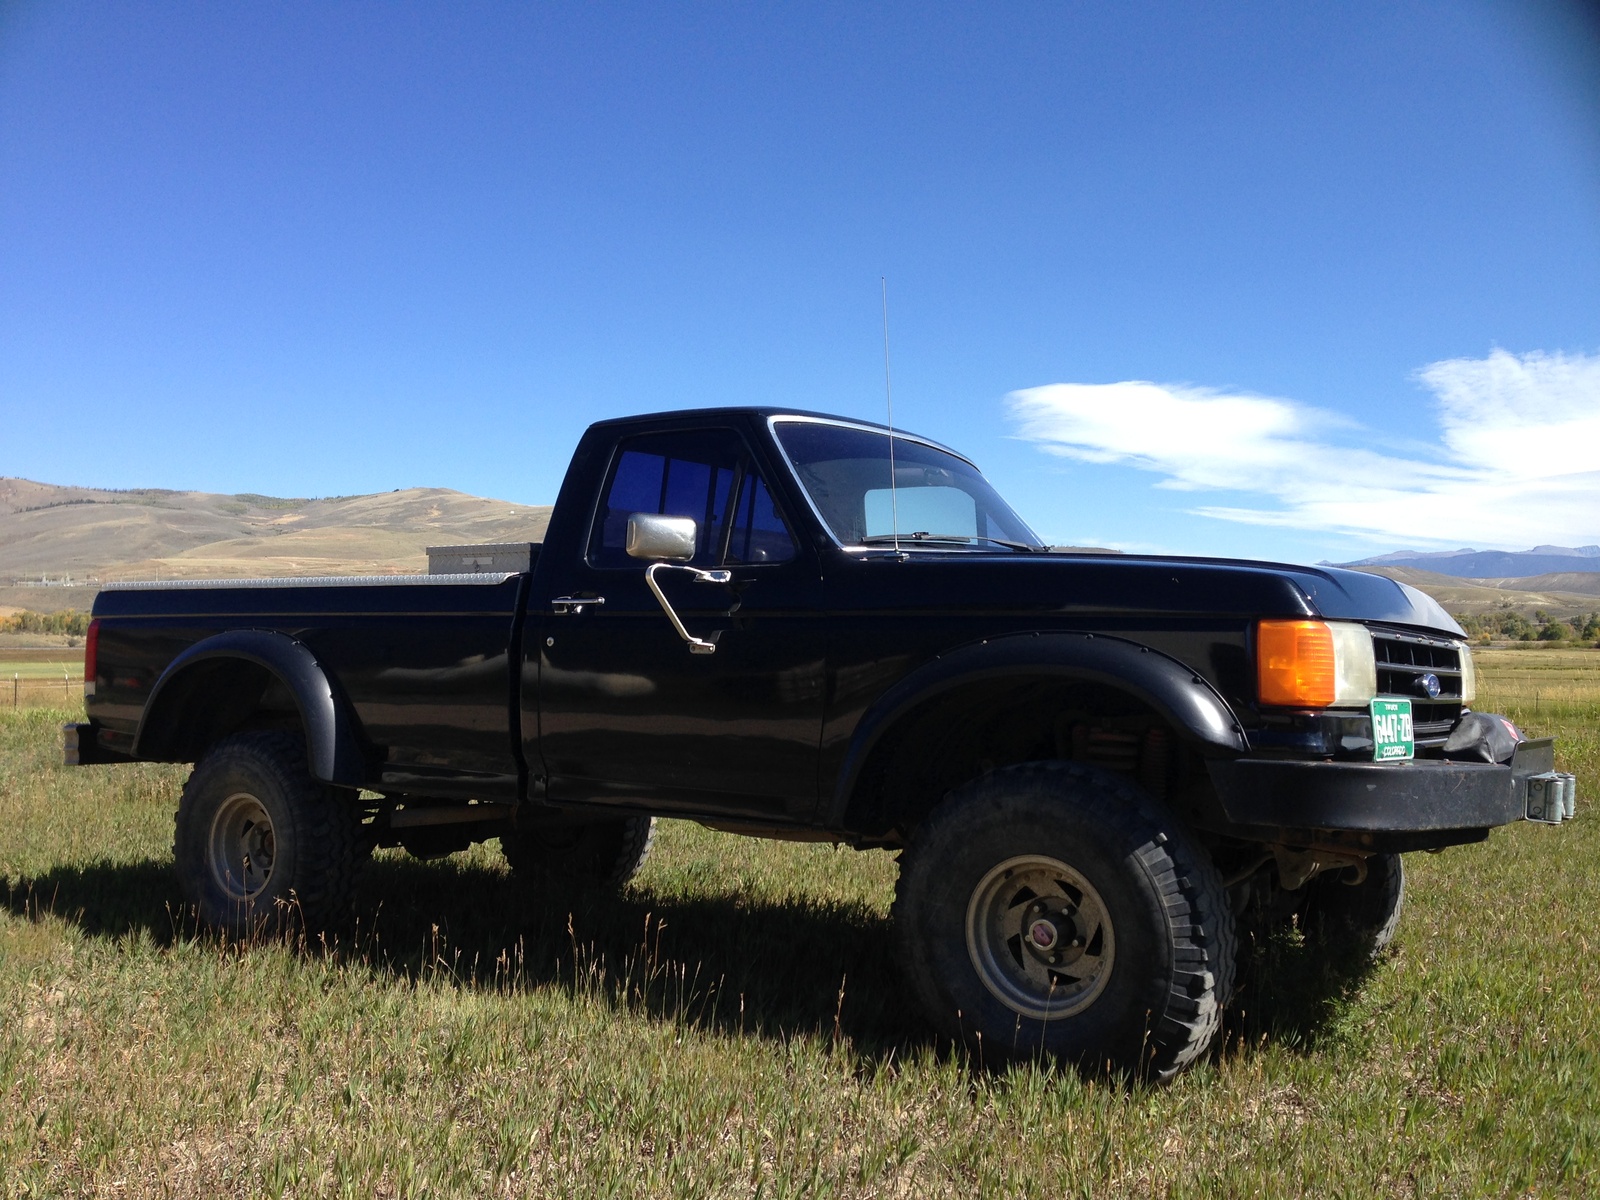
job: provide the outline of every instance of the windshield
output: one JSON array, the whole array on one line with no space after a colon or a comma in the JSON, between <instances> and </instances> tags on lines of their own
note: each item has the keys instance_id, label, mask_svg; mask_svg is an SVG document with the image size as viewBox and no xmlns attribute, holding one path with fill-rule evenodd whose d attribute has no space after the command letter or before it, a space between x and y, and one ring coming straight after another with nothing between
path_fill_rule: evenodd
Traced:
<instances>
[{"instance_id":1,"label":"windshield","mask_svg":"<svg viewBox=\"0 0 1600 1200\"><path fill-rule=\"evenodd\" d=\"M896 531L902 544L934 543L943 548L965 545L987 550L997 544L1025 550L1044 549L1035 535L971 464L948 452L899 436L893 437L894 489L890 488L890 436L886 431L800 420L774 421L774 432L819 515L842 546L893 542Z\"/></svg>"}]
</instances>

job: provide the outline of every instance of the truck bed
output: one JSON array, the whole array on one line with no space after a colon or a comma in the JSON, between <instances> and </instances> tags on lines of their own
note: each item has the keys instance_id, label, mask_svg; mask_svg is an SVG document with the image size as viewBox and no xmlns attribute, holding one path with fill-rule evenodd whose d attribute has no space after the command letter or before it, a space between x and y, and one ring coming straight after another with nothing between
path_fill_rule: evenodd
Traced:
<instances>
[{"instance_id":1,"label":"truck bed","mask_svg":"<svg viewBox=\"0 0 1600 1200\"><path fill-rule=\"evenodd\" d=\"M338 682L338 702L354 713L365 784L393 792L456 797L516 797L519 770L517 674L511 665L517 655L519 598L526 576L510 573L112 583L100 592L93 614L99 624L96 678L86 682L88 716L100 726L99 745L109 752L131 753L153 688L175 658L210 636L236 630L271 631L304 645ZM242 680L239 703L255 703L273 684L263 670L258 681ZM292 698L268 696L287 717L294 716Z\"/></svg>"}]
</instances>

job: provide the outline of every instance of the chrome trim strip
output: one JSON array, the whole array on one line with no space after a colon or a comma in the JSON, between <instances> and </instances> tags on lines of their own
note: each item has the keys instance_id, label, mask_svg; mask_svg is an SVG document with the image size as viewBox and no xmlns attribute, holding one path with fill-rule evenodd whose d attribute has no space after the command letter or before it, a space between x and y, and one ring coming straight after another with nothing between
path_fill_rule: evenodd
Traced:
<instances>
[{"instance_id":1,"label":"chrome trim strip","mask_svg":"<svg viewBox=\"0 0 1600 1200\"><path fill-rule=\"evenodd\" d=\"M202 590L273 588L284 589L294 588L469 585L486 586L497 585L517 576L517 572L486 572L480 573L398 575L333 577L283 577L228 579L194 579L109 582L101 586L102 591Z\"/></svg>"}]
</instances>

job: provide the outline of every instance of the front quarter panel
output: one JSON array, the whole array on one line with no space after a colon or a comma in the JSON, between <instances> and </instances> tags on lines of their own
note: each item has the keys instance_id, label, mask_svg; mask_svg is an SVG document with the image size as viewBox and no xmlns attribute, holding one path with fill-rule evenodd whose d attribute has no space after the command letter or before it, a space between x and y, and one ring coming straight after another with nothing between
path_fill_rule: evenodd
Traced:
<instances>
[{"instance_id":1,"label":"front quarter panel","mask_svg":"<svg viewBox=\"0 0 1600 1200\"><path fill-rule=\"evenodd\" d=\"M1099 684L1127 693L1163 716L1179 733L1206 755L1238 755L1247 748L1245 737L1229 705L1208 680L1178 660L1126 639L1090 633L1032 631L976 641L940 655L904 677L882 694L857 724L834 790L831 818L835 824L843 819L860 773L881 738L909 711L947 691L969 684L1011 677L1070 679Z\"/></svg>"}]
</instances>

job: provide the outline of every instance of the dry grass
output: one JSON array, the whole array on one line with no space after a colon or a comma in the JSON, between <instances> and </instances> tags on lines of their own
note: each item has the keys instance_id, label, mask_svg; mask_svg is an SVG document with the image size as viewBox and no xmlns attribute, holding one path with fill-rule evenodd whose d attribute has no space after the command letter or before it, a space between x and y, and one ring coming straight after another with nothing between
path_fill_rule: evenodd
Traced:
<instances>
[{"instance_id":1,"label":"dry grass","mask_svg":"<svg viewBox=\"0 0 1600 1200\"><path fill-rule=\"evenodd\" d=\"M1474 651L1474 659L1485 678L1483 699L1508 712L1514 711L1524 719L1536 721L1547 711L1561 719L1585 721L1592 725L1600 725L1600 653L1593 649L1548 649L1539 648Z\"/></svg>"},{"instance_id":2,"label":"dry grass","mask_svg":"<svg viewBox=\"0 0 1600 1200\"><path fill-rule=\"evenodd\" d=\"M1288 939L1257 963L1224 1047L1166 1089L1127 1088L1039 1066L989 1070L932 1042L901 1006L886 919L895 867L888 855L746 841L669 822L656 857L623 897L530 895L510 884L492 845L431 864L381 855L363 886L361 927L337 945L231 944L194 933L178 911L167 846L181 767L60 768L56 726L66 711L0 712L0 870L9 896L0 927L0 1194L164 1195L912 1196L1581 1195L1600 1191L1599 901L1592 883L1600 837L1586 806L1600 786L1600 655L1573 660L1577 678L1532 681L1485 655L1484 708L1500 705L1534 732L1560 735L1564 765L1580 773L1580 819L1562 831L1522 826L1439 856L1411 855L1409 907L1395 951L1357 987Z\"/></svg>"}]
</instances>

